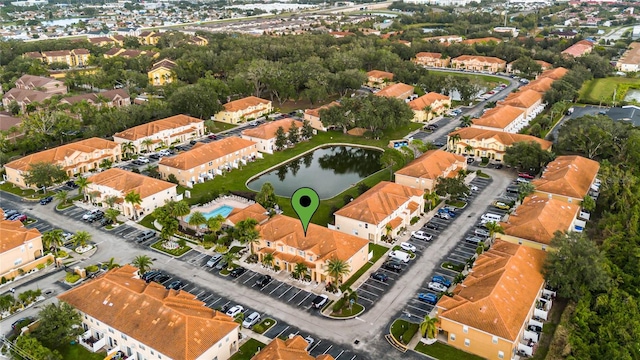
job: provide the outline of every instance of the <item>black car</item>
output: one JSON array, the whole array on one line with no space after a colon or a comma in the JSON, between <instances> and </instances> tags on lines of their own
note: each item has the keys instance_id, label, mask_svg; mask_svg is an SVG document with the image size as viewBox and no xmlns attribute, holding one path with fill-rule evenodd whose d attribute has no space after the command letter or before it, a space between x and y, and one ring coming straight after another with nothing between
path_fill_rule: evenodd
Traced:
<instances>
[{"instance_id":1,"label":"black car","mask_svg":"<svg viewBox=\"0 0 640 360\"><path fill-rule=\"evenodd\" d=\"M100 225L103 226L111 225L114 222L110 219L106 218L103 217L100 222Z\"/></svg>"},{"instance_id":2,"label":"black car","mask_svg":"<svg viewBox=\"0 0 640 360\"><path fill-rule=\"evenodd\" d=\"M33 321L35 319L32 317L24 317L26 318L21 318L14 322L11 326L12 329L16 329L20 324L27 325Z\"/></svg>"},{"instance_id":3,"label":"black car","mask_svg":"<svg viewBox=\"0 0 640 360\"><path fill-rule=\"evenodd\" d=\"M427 222L426 224L425 222L424 228L435 230L438 230L439 228L439 226L437 224L429 222Z\"/></svg>"},{"instance_id":4,"label":"black car","mask_svg":"<svg viewBox=\"0 0 640 360\"><path fill-rule=\"evenodd\" d=\"M153 271L148 271L143 274L141 278L146 281L148 282L152 280L155 276L157 276L161 274L161 272L157 270L151 270Z\"/></svg>"},{"instance_id":5,"label":"black car","mask_svg":"<svg viewBox=\"0 0 640 360\"><path fill-rule=\"evenodd\" d=\"M170 279L171 277L168 275L164 274L160 274L154 277L153 277L152 281L157 282L155 283L160 283L160 284Z\"/></svg>"},{"instance_id":6,"label":"black car","mask_svg":"<svg viewBox=\"0 0 640 360\"><path fill-rule=\"evenodd\" d=\"M52 196L48 196L48 197L43 198L40 200L40 204L43 205L45 205L51 202L52 202L53 198Z\"/></svg>"},{"instance_id":7,"label":"black car","mask_svg":"<svg viewBox=\"0 0 640 360\"><path fill-rule=\"evenodd\" d=\"M179 280L177 280L172 282L166 287L166 289L170 289L179 290L186 285Z\"/></svg>"},{"instance_id":8,"label":"black car","mask_svg":"<svg viewBox=\"0 0 640 360\"><path fill-rule=\"evenodd\" d=\"M70 188L74 189L78 188L78 185L72 180L68 181L67 181L65 185Z\"/></svg>"},{"instance_id":9,"label":"black car","mask_svg":"<svg viewBox=\"0 0 640 360\"><path fill-rule=\"evenodd\" d=\"M381 267L387 270L393 271L398 273L402 271L402 269L401 265L395 262L391 261L386 261Z\"/></svg>"},{"instance_id":10,"label":"black car","mask_svg":"<svg viewBox=\"0 0 640 360\"><path fill-rule=\"evenodd\" d=\"M440 148L445 146L445 143L437 141L436 141L432 143L435 147Z\"/></svg>"},{"instance_id":11,"label":"black car","mask_svg":"<svg viewBox=\"0 0 640 360\"><path fill-rule=\"evenodd\" d=\"M190 145L194 145L198 142L196 140L192 140L188 143L190 143Z\"/></svg>"},{"instance_id":12,"label":"black car","mask_svg":"<svg viewBox=\"0 0 640 360\"><path fill-rule=\"evenodd\" d=\"M475 159L471 157L468 157L466 160L467 164L471 164L475 162Z\"/></svg>"},{"instance_id":13,"label":"black car","mask_svg":"<svg viewBox=\"0 0 640 360\"><path fill-rule=\"evenodd\" d=\"M501 169L503 168L503 164L496 164L495 167L495 169Z\"/></svg>"},{"instance_id":14,"label":"black car","mask_svg":"<svg viewBox=\"0 0 640 360\"><path fill-rule=\"evenodd\" d=\"M98 212L94 214L87 219L88 222L92 223L99 220L103 219L104 215L104 213L102 212Z\"/></svg>"},{"instance_id":15,"label":"black car","mask_svg":"<svg viewBox=\"0 0 640 360\"><path fill-rule=\"evenodd\" d=\"M262 275L255 283L256 286L263 287L267 285L272 281L272 277L268 275Z\"/></svg>"},{"instance_id":16,"label":"black car","mask_svg":"<svg viewBox=\"0 0 640 360\"><path fill-rule=\"evenodd\" d=\"M157 154L151 154L150 156L149 154L149 158L156 160L160 159L161 156Z\"/></svg>"},{"instance_id":17,"label":"black car","mask_svg":"<svg viewBox=\"0 0 640 360\"><path fill-rule=\"evenodd\" d=\"M230 276L236 278L244 274L247 270L246 268L242 267L237 267L230 272Z\"/></svg>"},{"instance_id":18,"label":"black car","mask_svg":"<svg viewBox=\"0 0 640 360\"><path fill-rule=\"evenodd\" d=\"M382 282L386 282L388 280L388 276L385 274L381 272L371 273L371 278Z\"/></svg>"}]
</instances>

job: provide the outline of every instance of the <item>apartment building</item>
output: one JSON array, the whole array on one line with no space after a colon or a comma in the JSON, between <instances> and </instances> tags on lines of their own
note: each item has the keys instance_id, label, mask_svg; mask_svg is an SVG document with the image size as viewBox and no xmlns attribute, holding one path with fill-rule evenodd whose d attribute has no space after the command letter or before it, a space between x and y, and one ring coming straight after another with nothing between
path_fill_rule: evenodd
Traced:
<instances>
[{"instance_id":1,"label":"apartment building","mask_svg":"<svg viewBox=\"0 0 640 360\"><path fill-rule=\"evenodd\" d=\"M494 37L483 37L485 38L466 39L462 41L462 44L469 45L482 44L495 43L497 44L502 42L502 39L501 39Z\"/></svg>"},{"instance_id":2,"label":"apartment building","mask_svg":"<svg viewBox=\"0 0 640 360\"><path fill-rule=\"evenodd\" d=\"M16 88L12 88L3 95L2 100L2 104L7 110L11 104L15 102L19 107L22 113L26 112L27 106L30 104L41 103L46 100L50 98L56 94L33 90Z\"/></svg>"},{"instance_id":3,"label":"apartment building","mask_svg":"<svg viewBox=\"0 0 640 360\"><path fill-rule=\"evenodd\" d=\"M346 281L362 267L368 261L369 247L369 242L362 238L310 223L307 229L306 236L299 219L281 215L276 215L259 227L260 235L260 240L252 244L254 252L258 254L261 261L266 254L271 254L274 259L273 266L288 272L293 272L297 263L302 263L307 266L312 281L323 282L329 282L334 281L328 273L326 269L327 262L333 259L339 259L345 261L349 266L349 273L338 279L338 284Z\"/></svg>"},{"instance_id":4,"label":"apartment building","mask_svg":"<svg viewBox=\"0 0 640 360\"><path fill-rule=\"evenodd\" d=\"M579 156L560 156L547 165L541 177L532 181L535 188L534 194L544 197L550 198L577 205L581 204L585 196L599 192L600 182L597 178L600 166L599 162Z\"/></svg>"},{"instance_id":5,"label":"apartment building","mask_svg":"<svg viewBox=\"0 0 640 360\"><path fill-rule=\"evenodd\" d=\"M543 102L543 95L540 93L530 89L529 90L517 91L510 94L503 100L497 103L500 106L510 106L524 110L525 121L528 123L544 110L545 106Z\"/></svg>"},{"instance_id":6,"label":"apartment building","mask_svg":"<svg viewBox=\"0 0 640 360\"><path fill-rule=\"evenodd\" d=\"M232 124L237 124L248 120L257 118L270 113L273 111L272 102L268 100L263 99L253 96L229 102L223 105L224 109L215 115L214 120Z\"/></svg>"},{"instance_id":7,"label":"apartment building","mask_svg":"<svg viewBox=\"0 0 640 360\"><path fill-rule=\"evenodd\" d=\"M435 67L444 68L449 67L450 62L451 58L444 56L440 53L426 52L419 52L413 60L414 64L421 65L427 67Z\"/></svg>"},{"instance_id":8,"label":"apartment building","mask_svg":"<svg viewBox=\"0 0 640 360\"><path fill-rule=\"evenodd\" d=\"M382 89L393 84L394 74L390 72L383 71L377 70L373 70L368 72L367 73L367 81L366 85L373 88Z\"/></svg>"},{"instance_id":9,"label":"apartment building","mask_svg":"<svg viewBox=\"0 0 640 360\"><path fill-rule=\"evenodd\" d=\"M452 59L451 64L452 68L473 71L503 72L506 67L506 61L495 57L477 56L467 55L463 55Z\"/></svg>"},{"instance_id":10,"label":"apartment building","mask_svg":"<svg viewBox=\"0 0 640 360\"><path fill-rule=\"evenodd\" d=\"M169 158L163 158L159 163L159 171L163 179L168 179L172 174L177 178L180 185L191 188L198 183L202 183L224 173L256 159L262 157L259 153L255 142L236 137L229 137L224 139L205 144L203 143L197 143L192 149Z\"/></svg>"},{"instance_id":11,"label":"apartment building","mask_svg":"<svg viewBox=\"0 0 640 360\"><path fill-rule=\"evenodd\" d=\"M559 67L555 68L544 71L536 78L550 78L554 80L558 80L565 76L568 72L567 68Z\"/></svg>"},{"instance_id":12,"label":"apartment building","mask_svg":"<svg viewBox=\"0 0 640 360\"><path fill-rule=\"evenodd\" d=\"M540 60L535 60L535 62L541 66L541 70L544 71L553 68L553 65L547 62ZM519 74L521 72L520 71L513 69L513 64L515 61L510 62L512 63L508 63L506 69L507 73Z\"/></svg>"},{"instance_id":13,"label":"apartment building","mask_svg":"<svg viewBox=\"0 0 640 360\"><path fill-rule=\"evenodd\" d=\"M15 81L16 89L30 90L42 92L50 94L67 94L67 89L63 82L52 78L39 76L28 75L24 75Z\"/></svg>"},{"instance_id":14,"label":"apartment building","mask_svg":"<svg viewBox=\"0 0 640 360\"><path fill-rule=\"evenodd\" d=\"M335 360L330 354L324 354L314 357L308 354L307 349L310 345L301 335L296 335L285 340L279 338L275 338L266 346L250 359L253 360Z\"/></svg>"},{"instance_id":15,"label":"apartment building","mask_svg":"<svg viewBox=\"0 0 640 360\"><path fill-rule=\"evenodd\" d=\"M310 109L306 109L304 113L304 120L307 120L313 128L318 130L325 131L328 129L322 124L320 112L321 110L330 108L331 107L340 105L338 102L334 101L330 103L317 108Z\"/></svg>"},{"instance_id":16,"label":"apartment building","mask_svg":"<svg viewBox=\"0 0 640 360\"><path fill-rule=\"evenodd\" d=\"M60 165L67 173L71 177L91 171L99 168L100 163L105 160L113 162L118 162L121 157L121 148L119 144L111 141L99 138L91 138L49 149L23 157L5 164L5 180L14 184L22 188L35 188L35 184L25 184L24 175L28 173L33 163L45 162Z\"/></svg>"},{"instance_id":17,"label":"apartment building","mask_svg":"<svg viewBox=\"0 0 640 360\"><path fill-rule=\"evenodd\" d=\"M472 121L472 127L482 129L489 130L504 131L502 132L516 133L528 125L530 118L527 118L523 109L507 105L502 106L498 106L485 112L481 117Z\"/></svg>"},{"instance_id":18,"label":"apartment building","mask_svg":"<svg viewBox=\"0 0 640 360\"><path fill-rule=\"evenodd\" d=\"M448 134L447 142L448 150L458 154L463 154L478 157L485 157L495 161L503 161L507 148L519 142L535 142L539 143L542 149L550 152L552 148L552 142L529 135L512 133L507 133L502 131L481 129L472 127L465 127Z\"/></svg>"},{"instance_id":19,"label":"apartment building","mask_svg":"<svg viewBox=\"0 0 640 360\"><path fill-rule=\"evenodd\" d=\"M453 291L453 297L444 296L437 302L437 316L447 344L463 351L491 360L517 359L519 354L533 355L535 344L540 341L538 333L528 330L529 325L543 326L534 317L546 317L552 305L551 292L545 289L544 279L541 273L546 255L543 251L502 241L496 240L491 249L481 254L476 260L472 270L461 284L457 285Z\"/></svg>"},{"instance_id":20,"label":"apartment building","mask_svg":"<svg viewBox=\"0 0 640 360\"><path fill-rule=\"evenodd\" d=\"M407 103L414 113L414 117L411 121L418 122L427 122L438 116L442 116L451 106L451 97L434 92L430 92Z\"/></svg>"},{"instance_id":21,"label":"apartment building","mask_svg":"<svg viewBox=\"0 0 640 360\"><path fill-rule=\"evenodd\" d=\"M103 106L112 107L122 107L131 105L131 99L129 94L123 89L115 89L97 93L91 93L67 97L60 100L60 103L72 105L85 101L89 104L99 108Z\"/></svg>"},{"instance_id":22,"label":"apartment building","mask_svg":"<svg viewBox=\"0 0 640 360\"><path fill-rule=\"evenodd\" d=\"M440 178L451 178L456 177L461 170L467 170L467 165L466 160L463 156L454 154L443 150L429 150L399 170L395 174L395 183L429 192L433 192Z\"/></svg>"},{"instance_id":23,"label":"apartment building","mask_svg":"<svg viewBox=\"0 0 640 360\"><path fill-rule=\"evenodd\" d=\"M163 86L172 82L175 80L175 74L173 70L177 65L175 62L168 59L164 59L160 61L153 64L152 68L148 71L148 75L149 83L155 86Z\"/></svg>"},{"instance_id":24,"label":"apartment building","mask_svg":"<svg viewBox=\"0 0 640 360\"><path fill-rule=\"evenodd\" d=\"M103 276L86 282L58 296L58 299L71 305L81 314L83 333L78 339L79 344L94 352L106 350L109 358L117 354L120 359L135 360L141 359L176 360L227 360L239 349L239 325L230 317L208 307L193 294L184 291L168 290L163 286L154 282L147 283L137 276L138 269L128 264L108 272Z\"/></svg>"},{"instance_id":25,"label":"apartment building","mask_svg":"<svg viewBox=\"0 0 640 360\"><path fill-rule=\"evenodd\" d=\"M156 45L159 41L162 35L153 31L144 31L139 34L138 38L139 42L143 45Z\"/></svg>"},{"instance_id":26,"label":"apartment building","mask_svg":"<svg viewBox=\"0 0 640 360\"><path fill-rule=\"evenodd\" d=\"M130 143L134 146L136 153L144 151L152 151L157 147L170 146L185 143L193 139L203 137L205 132L204 121L196 118L181 114L136 126L117 133L113 137L115 142L119 144ZM146 146L150 139L152 145Z\"/></svg>"},{"instance_id":27,"label":"apartment building","mask_svg":"<svg viewBox=\"0 0 640 360\"><path fill-rule=\"evenodd\" d=\"M455 35L444 35L446 36L441 36L427 37L423 38L424 41L431 42L437 42L442 43L447 45L451 43L461 42L463 40L461 36Z\"/></svg>"},{"instance_id":28,"label":"apartment building","mask_svg":"<svg viewBox=\"0 0 640 360\"><path fill-rule=\"evenodd\" d=\"M257 147L257 150L264 153L273 154L276 149L275 143L276 141L276 135L278 128L282 127L286 135L289 132L291 127L295 125L300 133L303 123L297 120L290 118L283 119L265 123L255 127L244 130L241 133L242 138L250 141L256 143Z\"/></svg>"},{"instance_id":29,"label":"apartment building","mask_svg":"<svg viewBox=\"0 0 640 360\"><path fill-rule=\"evenodd\" d=\"M539 79L532 81L528 84L525 86L520 88L520 91L533 90L543 94L550 89L554 81L552 78L546 77L540 77Z\"/></svg>"},{"instance_id":30,"label":"apartment building","mask_svg":"<svg viewBox=\"0 0 640 360\"><path fill-rule=\"evenodd\" d=\"M115 47L104 53L104 57L108 59L115 57L119 57L131 59L141 56L147 56L151 58L155 58L159 56L159 53L151 51L132 49L127 49Z\"/></svg>"},{"instance_id":31,"label":"apartment building","mask_svg":"<svg viewBox=\"0 0 640 360\"><path fill-rule=\"evenodd\" d=\"M49 51L43 51L41 54L41 61L49 64L56 63L64 63L71 67L82 66L86 66L88 63L90 54L89 50L80 48L80 49L67 50ZM35 53L30 53L28 57L35 58Z\"/></svg>"},{"instance_id":32,"label":"apartment building","mask_svg":"<svg viewBox=\"0 0 640 360\"><path fill-rule=\"evenodd\" d=\"M616 70L624 72L636 72L640 71L640 43L636 42L632 42L624 53L616 63Z\"/></svg>"},{"instance_id":33,"label":"apartment building","mask_svg":"<svg viewBox=\"0 0 640 360\"><path fill-rule=\"evenodd\" d=\"M367 191L334 213L335 217L335 229L341 232L353 235L377 243L384 237L395 237L401 230L409 225L412 217L420 215L424 208L424 190L390 182L383 181Z\"/></svg>"},{"instance_id":34,"label":"apartment building","mask_svg":"<svg viewBox=\"0 0 640 360\"><path fill-rule=\"evenodd\" d=\"M401 100L405 100L409 98L413 95L415 90L413 86L402 83L397 83L392 85L385 87L381 90L375 93L376 96L393 97Z\"/></svg>"},{"instance_id":35,"label":"apartment building","mask_svg":"<svg viewBox=\"0 0 640 360\"><path fill-rule=\"evenodd\" d=\"M20 128L20 124L22 123L22 119L12 116L9 112L0 111L0 133L4 134L6 140L14 144L16 140L24 136L24 132Z\"/></svg>"},{"instance_id":36,"label":"apartment building","mask_svg":"<svg viewBox=\"0 0 640 360\"><path fill-rule=\"evenodd\" d=\"M43 256L43 246L40 232L34 228L26 228L21 221L0 220L0 258L0 275L10 272ZM4 213L0 208L0 219L4 218Z\"/></svg>"},{"instance_id":37,"label":"apartment building","mask_svg":"<svg viewBox=\"0 0 640 360\"><path fill-rule=\"evenodd\" d=\"M561 52L562 55L573 57L578 57L583 56L592 52L594 45L594 43L588 40L581 40Z\"/></svg>"}]
</instances>

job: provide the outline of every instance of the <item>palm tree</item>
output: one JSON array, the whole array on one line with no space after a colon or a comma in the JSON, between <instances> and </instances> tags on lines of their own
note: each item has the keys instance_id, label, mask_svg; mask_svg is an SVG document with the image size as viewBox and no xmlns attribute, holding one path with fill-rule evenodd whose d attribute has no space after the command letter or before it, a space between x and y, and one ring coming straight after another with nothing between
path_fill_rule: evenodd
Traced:
<instances>
[{"instance_id":1,"label":"palm tree","mask_svg":"<svg viewBox=\"0 0 640 360\"><path fill-rule=\"evenodd\" d=\"M467 127L471 126L472 122L471 116L467 115L461 117L461 126L463 127Z\"/></svg>"},{"instance_id":2,"label":"palm tree","mask_svg":"<svg viewBox=\"0 0 640 360\"><path fill-rule=\"evenodd\" d=\"M497 233L504 234L504 229L496 222L491 221L487 223L486 222L485 226L489 232L489 235L492 240Z\"/></svg>"},{"instance_id":3,"label":"palm tree","mask_svg":"<svg viewBox=\"0 0 640 360\"><path fill-rule=\"evenodd\" d=\"M55 200L59 200L59 205L65 205L68 203L69 197L69 192L65 190L61 190L54 195Z\"/></svg>"},{"instance_id":4,"label":"palm tree","mask_svg":"<svg viewBox=\"0 0 640 360\"><path fill-rule=\"evenodd\" d=\"M423 110L425 112L426 116L426 121L428 122L430 120L429 116L431 112L432 108L432 106L430 105L428 105L424 107Z\"/></svg>"},{"instance_id":5,"label":"palm tree","mask_svg":"<svg viewBox=\"0 0 640 360\"><path fill-rule=\"evenodd\" d=\"M252 254L254 253L253 244L257 244L259 241L260 234L256 227L258 224L257 220L250 218L246 219L238 222L235 227L234 233L234 237L243 244L248 245L250 248Z\"/></svg>"},{"instance_id":6,"label":"palm tree","mask_svg":"<svg viewBox=\"0 0 640 360\"><path fill-rule=\"evenodd\" d=\"M110 208L105 211L104 217L109 220L113 223L115 223L117 222L117 218L120 214L120 211L117 209Z\"/></svg>"},{"instance_id":7,"label":"palm tree","mask_svg":"<svg viewBox=\"0 0 640 360\"><path fill-rule=\"evenodd\" d=\"M464 149L467 154L472 154L473 148L471 145L466 145Z\"/></svg>"},{"instance_id":8,"label":"palm tree","mask_svg":"<svg viewBox=\"0 0 640 360\"><path fill-rule=\"evenodd\" d=\"M50 250L54 252L54 257L57 257L57 251L58 247L62 246L64 242L64 238L62 229L56 229L45 232L42 236L43 247Z\"/></svg>"},{"instance_id":9,"label":"palm tree","mask_svg":"<svg viewBox=\"0 0 640 360\"><path fill-rule=\"evenodd\" d=\"M207 219L202 212L198 211L194 211L196 212L191 213L190 218L189 216L188 224L196 227L199 232L199 230L201 225L205 225L207 223Z\"/></svg>"},{"instance_id":10,"label":"palm tree","mask_svg":"<svg viewBox=\"0 0 640 360\"><path fill-rule=\"evenodd\" d=\"M82 176L80 176L75 182L78 187L78 195L83 194L85 190L91 182L86 178Z\"/></svg>"},{"instance_id":11,"label":"palm tree","mask_svg":"<svg viewBox=\"0 0 640 360\"><path fill-rule=\"evenodd\" d=\"M461 140L461 136L460 134L456 134L454 135L449 137L449 142L451 143L451 147L450 150L455 148L456 143L460 141Z\"/></svg>"},{"instance_id":12,"label":"palm tree","mask_svg":"<svg viewBox=\"0 0 640 360\"><path fill-rule=\"evenodd\" d=\"M420 332L422 336L428 339L435 339L437 331L437 327L438 319L436 318L432 318L428 315L426 315L423 321L420 325ZM406 339L407 341L410 339Z\"/></svg>"},{"instance_id":13,"label":"palm tree","mask_svg":"<svg viewBox=\"0 0 640 360\"><path fill-rule=\"evenodd\" d=\"M466 276L466 275L462 273L458 273L455 277L453 281L453 284L457 284L461 283L465 280Z\"/></svg>"},{"instance_id":14,"label":"palm tree","mask_svg":"<svg viewBox=\"0 0 640 360\"><path fill-rule=\"evenodd\" d=\"M179 221L174 218L163 219L162 223L162 228L160 232L160 237L164 240L166 241L171 239L174 234L178 231L179 227Z\"/></svg>"},{"instance_id":15,"label":"palm tree","mask_svg":"<svg viewBox=\"0 0 640 360\"><path fill-rule=\"evenodd\" d=\"M131 191L125 195L124 201L130 204L133 212L134 219L137 219L138 216L136 211L135 206L141 204L142 200L140 194L134 191Z\"/></svg>"},{"instance_id":16,"label":"palm tree","mask_svg":"<svg viewBox=\"0 0 640 360\"><path fill-rule=\"evenodd\" d=\"M298 264L297 262L292 273L293 277L298 280L303 279L305 278L308 272L308 268L304 263L300 262Z\"/></svg>"},{"instance_id":17,"label":"palm tree","mask_svg":"<svg viewBox=\"0 0 640 360\"><path fill-rule=\"evenodd\" d=\"M103 202L108 206L106 207L112 208L114 207L118 198L114 195L109 195L111 196L106 196L103 200Z\"/></svg>"},{"instance_id":18,"label":"palm tree","mask_svg":"<svg viewBox=\"0 0 640 360\"><path fill-rule=\"evenodd\" d=\"M269 253L267 253L263 255L262 262L267 268L272 268L275 260L273 254Z\"/></svg>"},{"instance_id":19,"label":"palm tree","mask_svg":"<svg viewBox=\"0 0 640 360\"><path fill-rule=\"evenodd\" d=\"M535 188L533 184L529 182L522 182L518 184L518 201L521 202L529 195L534 192Z\"/></svg>"},{"instance_id":20,"label":"palm tree","mask_svg":"<svg viewBox=\"0 0 640 360\"><path fill-rule=\"evenodd\" d=\"M145 255L140 255L135 257L131 264L136 267L138 268L138 272L141 276L142 275L148 271L153 264L152 260L149 256Z\"/></svg>"},{"instance_id":21,"label":"palm tree","mask_svg":"<svg viewBox=\"0 0 640 360\"><path fill-rule=\"evenodd\" d=\"M206 223L207 227L212 233L216 233L217 231L221 229L222 225L225 221L226 220L222 215L218 214L217 216L207 219Z\"/></svg>"},{"instance_id":22,"label":"palm tree","mask_svg":"<svg viewBox=\"0 0 640 360\"><path fill-rule=\"evenodd\" d=\"M141 143L142 147L143 145L147 151L148 152L150 152L152 147L154 143L152 139L148 138L145 138Z\"/></svg>"},{"instance_id":23,"label":"palm tree","mask_svg":"<svg viewBox=\"0 0 640 360\"><path fill-rule=\"evenodd\" d=\"M334 259L329 260L325 266L325 270L328 274L328 275L334 279L334 282L339 283L344 275L347 275L351 273L350 266L346 261L336 258L332 258Z\"/></svg>"},{"instance_id":24,"label":"palm tree","mask_svg":"<svg viewBox=\"0 0 640 360\"><path fill-rule=\"evenodd\" d=\"M180 201L170 203L170 210L169 212L171 216L176 217L183 217L189 214L191 211L190 207L186 201L182 200Z\"/></svg>"},{"instance_id":25,"label":"palm tree","mask_svg":"<svg viewBox=\"0 0 640 360\"><path fill-rule=\"evenodd\" d=\"M15 299L12 294L8 294L6 295L0 296L0 311L4 312L4 311L8 310L14 305L15 301Z\"/></svg>"},{"instance_id":26,"label":"palm tree","mask_svg":"<svg viewBox=\"0 0 640 360\"><path fill-rule=\"evenodd\" d=\"M115 263L115 258L111 257L113 258L110 258L109 262L106 263L107 270L111 270L115 268L119 268L120 266L119 264Z\"/></svg>"},{"instance_id":27,"label":"palm tree","mask_svg":"<svg viewBox=\"0 0 640 360\"><path fill-rule=\"evenodd\" d=\"M440 196L434 191L430 192L425 192L424 199L428 202L429 208L429 210L433 209L437 204L440 199Z\"/></svg>"},{"instance_id":28,"label":"palm tree","mask_svg":"<svg viewBox=\"0 0 640 360\"><path fill-rule=\"evenodd\" d=\"M125 157L127 157L127 155L135 153L136 149L132 142L125 142L127 143L122 143L121 148L122 148L122 152Z\"/></svg>"},{"instance_id":29,"label":"palm tree","mask_svg":"<svg viewBox=\"0 0 640 360\"><path fill-rule=\"evenodd\" d=\"M233 262L238 258L238 257L237 253L236 253L228 251L222 256L221 262L222 261L227 263L227 268L228 270L232 269Z\"/></svg>"},{"instance_id":30,"label":"palm tree","mask_svg":"<svg viewBox=\"0 0 640 360\"><path fill-rule=\"evenodd\" d=\"M85 231L77 231L73 239L75 248L76 247L85 247L92 237L92 235Z\"/></svg>"}]
</instances>

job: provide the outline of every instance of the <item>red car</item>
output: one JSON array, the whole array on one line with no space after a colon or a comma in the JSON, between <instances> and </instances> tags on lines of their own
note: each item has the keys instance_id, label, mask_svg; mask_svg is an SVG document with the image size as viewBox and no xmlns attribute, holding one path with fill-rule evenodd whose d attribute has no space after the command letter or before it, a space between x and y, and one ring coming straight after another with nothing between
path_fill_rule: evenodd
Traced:
<instances>
[{"instance_id":1,"label":"red car","mask_svg":"<svg viewBox=\"0 0 640 360\"><path fill-rule=\"evenodd\" d=\"M526 179L533 179L536 178L532 175L528 173L526 173L522 172L524 173L519 173L518 176Z\"/></svg>"},{"instance_id":2,"label":"red car","mask_svg":"<svg viewBox=\"0 0 640 360\"><path fill-rule=\"evenodd\" d=\"M21 214L21 215L15 218L14 220L23 222L27 220L27 216L25 214Z\"/></svg>"}]
</instances>

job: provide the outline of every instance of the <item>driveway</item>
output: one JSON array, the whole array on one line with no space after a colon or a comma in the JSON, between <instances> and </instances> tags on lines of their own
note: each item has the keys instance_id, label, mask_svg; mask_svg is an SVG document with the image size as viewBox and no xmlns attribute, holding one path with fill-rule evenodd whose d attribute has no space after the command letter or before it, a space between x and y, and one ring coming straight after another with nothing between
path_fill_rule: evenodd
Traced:
<instances>
[{"instance_id":1,"label":"driveway","mask_svg":"<svg viewBox=\"0 0 640 360\"><path fill-rule=\"evenodd\" d=\"M596 115L603 111L605 111L609 108L588 105L583 107L574 107L574 112L570 115L565 115L547 135L546 138L548 140L553 139L554 142L557 142L558 135L558 131L567 120L571 119L578 118L588 115Z\"/></svg>"}]
</instances>

